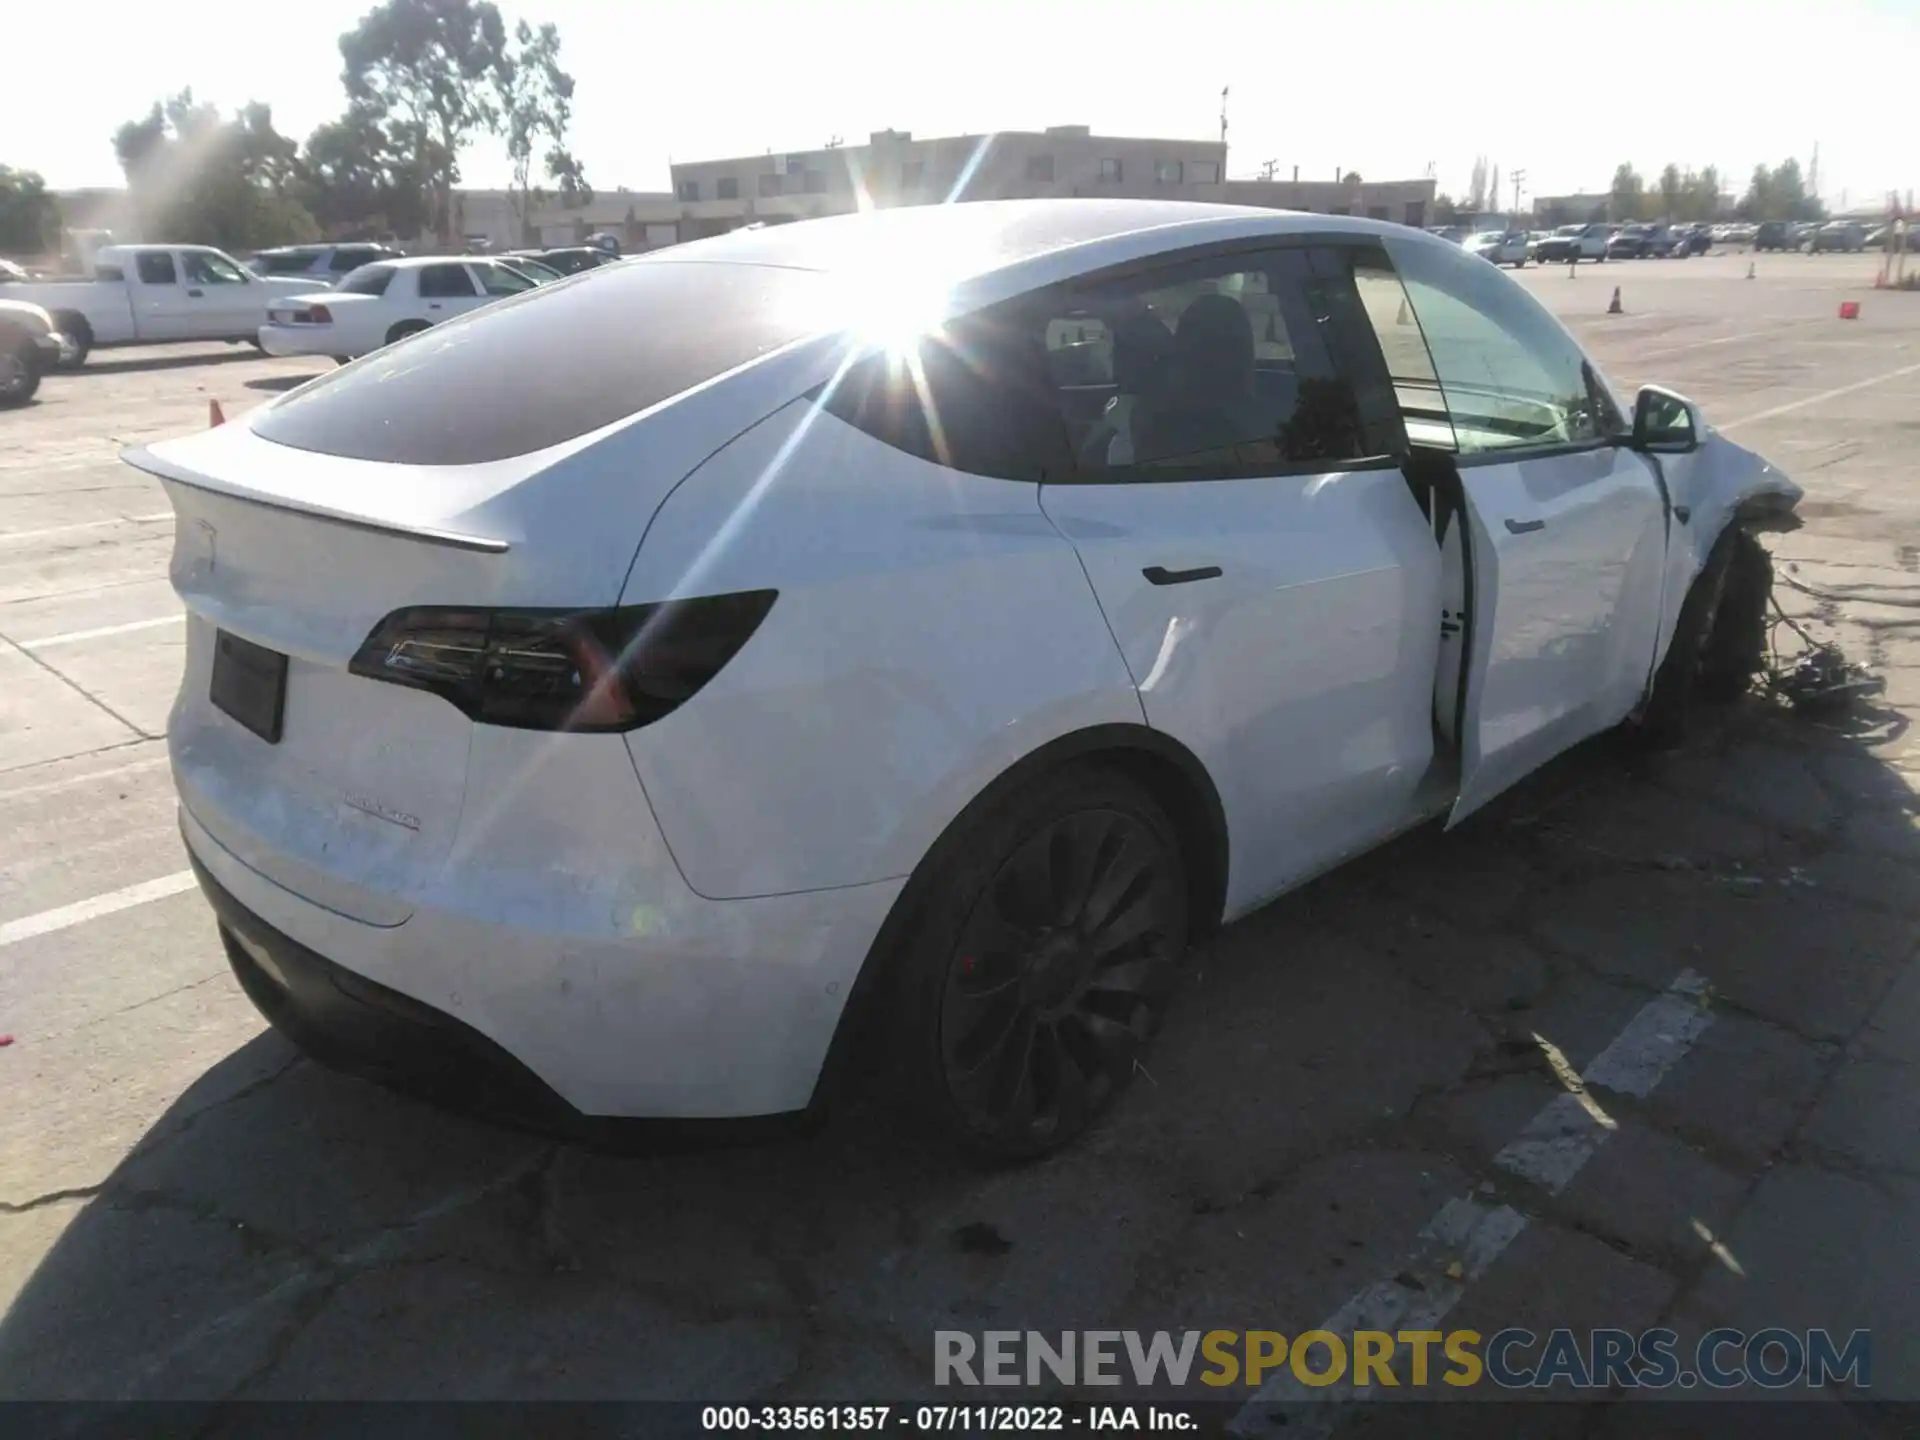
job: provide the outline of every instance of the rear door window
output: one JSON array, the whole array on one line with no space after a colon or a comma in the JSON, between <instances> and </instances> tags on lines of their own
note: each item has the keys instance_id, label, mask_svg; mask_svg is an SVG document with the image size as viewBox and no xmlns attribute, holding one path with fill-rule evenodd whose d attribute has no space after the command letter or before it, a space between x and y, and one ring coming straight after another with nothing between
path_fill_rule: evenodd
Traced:
<instances>
[{"instance_id":1,"label":"rear door window","mask_svg":"<svg viewBox=\"0 0 1920 1440\"><path fill-rule=\"evenodd\" d=\"M418 293L423 298L468 298L477 293L466 266L458 264L439 264L422 267L419 274Z\"/></svg>"},{"instance_id":2,"label":"rear door window","mask_svg":"<svg viewBox=\"0 0 1920 1440\"><path fill-rule=\"evenodd\" d=\"M137 275L142 284L169 286L178 284L178 273L173 256L165 252L143 252L136 256Z\"/></svg>"},{"instance_id":3,"label":"rear door window","mask_svg":"<svg viewBox=\"0 0 1920 1440\"><path fill-rule=\"evenodd\" d=\"M1314 248L1291 247L1169 265L1050 288L964 319L921 341L911 356L884 354L862 361L824 402L831 413L914 455L972 473L1046 482L1154 482L1270 475L1371 461L1403 448L1397 414L1371 350L1351 343L1367 334L1348 273Z\"/></svg>"},{"instance_id":4,"label":"rear door window","mask_svg":"<svg viewBox=\"0 0 1920 1440\"><path fill-rule=\"evenodd\" d=\"M250 426L265 439L297 448L360 459L430 466L481 463L537 451L614 423L821 329L830 277L814 271L648 258L615 267L588 282L560 281L480 307L435 327L389 362L379 358L331 372L255 413Z\"/></svg>"}]
</instances>

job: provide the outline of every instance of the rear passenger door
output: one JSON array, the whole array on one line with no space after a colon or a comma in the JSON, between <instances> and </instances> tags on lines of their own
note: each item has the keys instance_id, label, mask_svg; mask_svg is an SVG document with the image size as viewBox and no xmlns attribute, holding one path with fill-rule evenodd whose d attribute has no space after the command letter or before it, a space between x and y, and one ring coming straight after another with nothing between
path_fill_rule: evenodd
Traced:
<instances>
[{"instance_id":1,"label":"rear passenger door","mask_svg":"<svg viewBox=\"0 0 1920 1440\"><path fill-rule=\"evenodd\" d=\"M175 256L170 251L137 251L128 272L128 291L137 336L142 339L175 340L195 337L197 318L186 292Z\"/></svg>"},{"instance_id":2,"label":"rear passenger door","mask_svg":"<svg viewBox=\"0 0 1920 1440\"><path fill-rule=\"evenodd\" d=\"M1352 288L1334 251L1267 244L1124 272L1043 293L1027 301L1027 331L1055 347L1051 364L1059 418L1067 427L1074 466L1042 484L1041 508L1076 549L1138 690L1147 723L1180 741L1208 768L1222 800L1230 839L1227 909L1240 912L1419 818L1434 747L1431 713L1440 581L1438 551L1400 467L1404 439L1377 352L1339 293ZM1112 391L1096 419L1086 421L1086 388L1104 376Z\"/></svg>"},{"instance_id":3,"label":"rear passenger door","mask_svg":"<svg viewBox=\"0 0 1920 1440\"><path fill-rule=\"evenodd\" d=\"M419 315L430 323L436 323L479 306L483 298L466 265L459 262L446 262L422 266L418 273Z\"/></svg>"}]
</instances>

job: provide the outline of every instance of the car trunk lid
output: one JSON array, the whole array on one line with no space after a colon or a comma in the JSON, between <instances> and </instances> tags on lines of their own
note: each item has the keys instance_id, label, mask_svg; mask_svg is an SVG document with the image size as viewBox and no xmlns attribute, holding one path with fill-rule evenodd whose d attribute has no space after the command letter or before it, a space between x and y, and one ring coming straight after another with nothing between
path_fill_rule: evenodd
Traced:
<instances>
[{"instance_id":1,"label":"car trunk lid","mask_svg":"<svg viewBox=\"0 0 1920 1440\"><path fill-rule=\"evenodd\" d=\"M212 836L246 863L298 895L369 924L400 924L453 848L464 801L472 722L439 697L351 674L348 663L383 617L406 606L589 608L614 605L647 522L672 485L692 467L673 445L661 445L651 465L631 447L618 447L622 460L549 452L494 464L456 467L391 465L313 453L270 443L237 421L195 436L127 453L129 463L160 478L177 517L170 578L190 614L186 671L170 724L170 745L182 801ZM286 658L279 738L270 742L212 699L221 631Z\"/></svg>"}]
</instances>

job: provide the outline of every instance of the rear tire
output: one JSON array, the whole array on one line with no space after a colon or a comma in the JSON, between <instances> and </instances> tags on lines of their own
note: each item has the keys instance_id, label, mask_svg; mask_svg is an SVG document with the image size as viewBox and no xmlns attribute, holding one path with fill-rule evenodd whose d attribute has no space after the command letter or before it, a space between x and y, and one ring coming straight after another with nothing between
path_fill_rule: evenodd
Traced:
<instances>
[{"instance_id":1,"label":"rear tire","mask_svg":"<svg viewBox=\"0 0 1920 1440\"><path fill-rule=\"evenodd\" d=\"M1147 790L1124 775L1095 765L1075 765L1019 788L978 816L941 865L896 950L884 1018L903 1097L917 1118L975 1155L1005 1162L1058 1150L1084 1133L1131 1080L1138 1058L1157 1029L1190 937L1189 879L1173 821Z\"/></svg>"},{"instance_id":2,"label":"rear tire","mask_svg":"<svg viewBox=\"0 0 1920 1440\"><path fill-rule=\"evenodd\" d=\"M410 320L395 323L387 333L385 343L391 345L402 339L430 328L427 322L418 320Z\"/></svg>"}]
</instances>

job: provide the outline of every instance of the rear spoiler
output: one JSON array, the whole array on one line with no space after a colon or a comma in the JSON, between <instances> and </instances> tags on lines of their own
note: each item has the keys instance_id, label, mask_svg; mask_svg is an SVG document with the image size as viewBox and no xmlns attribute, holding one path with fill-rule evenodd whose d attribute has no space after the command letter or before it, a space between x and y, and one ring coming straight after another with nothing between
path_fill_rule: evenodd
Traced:
<instances>
[{"instance_id":1,"label":"rear spoiler","mask_svg":"<svg viewBox=\"0 0 1920 1440\"><path fill-rule=\"evenodd\" d=\"M455 549L488 554L506 554L510 547L504 540L370 518L306 503L294 502L223 482L165 460L143 446L123 450L121 459L134 468L170 483L269 509L296 513L329 523L366 532L389 535Z\"/></svg>"}]
</instances>

